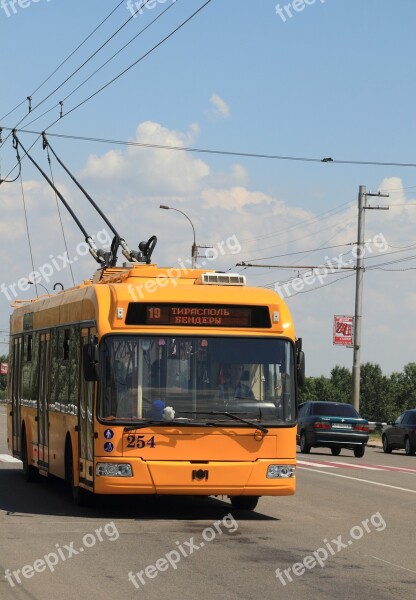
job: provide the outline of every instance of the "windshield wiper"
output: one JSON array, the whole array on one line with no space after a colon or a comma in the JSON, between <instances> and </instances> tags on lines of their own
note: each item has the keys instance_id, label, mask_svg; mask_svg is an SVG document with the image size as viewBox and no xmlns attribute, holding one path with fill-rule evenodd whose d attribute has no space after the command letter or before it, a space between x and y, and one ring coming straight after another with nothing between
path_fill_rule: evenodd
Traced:
<instances>
[{"instance_id":1,"label":"windshield wiper","mask_svg":"<svg viewBox=\"0 0 416 600\"><path fill-rule=\"evenodd\" d=\"M180 414L186 414L205 415L214 416L219 415L226 416L234 420L244 423L260 430L265 433L268 433L268 429L262 425L242 418L233 413L227 412L212 411L208 412L183 411L179 411Z\"/></svg>"},{"instance_id":2,"label":"windshield wiper","mask_svg":"<svg viewBox=\"0 0 416 600\"><path fill-rule=\"evenodd\" d=\"M134 431L133 430L147 427L152 425L169 426L175 425L176 426L182 425L189 426L195 426L195 423L188 419L184 420L180 419L169 420L171 421L159 420L149 420L143 421L139 423L130 425L124 427L124 432Z\"/></svg>"}]
</instances>

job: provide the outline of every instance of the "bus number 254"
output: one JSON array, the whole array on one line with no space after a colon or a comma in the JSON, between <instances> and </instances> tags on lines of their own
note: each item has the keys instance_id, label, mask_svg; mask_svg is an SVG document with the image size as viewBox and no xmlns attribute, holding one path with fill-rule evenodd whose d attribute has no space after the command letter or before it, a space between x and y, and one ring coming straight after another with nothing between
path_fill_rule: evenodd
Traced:
<instances>
[{"instance_id":1,"label":"bus number 254","mask_svg":"<svg viewBox=\"0 0 416 600\"><path fill-rule=\"evenodd\" d=\"M153 435L149 440L145 435L128 435L127 438L128 443L127 444L127 448L143 448L146 446L153 448L155 447L155 439Z\"/></svg>"}]
</instances>

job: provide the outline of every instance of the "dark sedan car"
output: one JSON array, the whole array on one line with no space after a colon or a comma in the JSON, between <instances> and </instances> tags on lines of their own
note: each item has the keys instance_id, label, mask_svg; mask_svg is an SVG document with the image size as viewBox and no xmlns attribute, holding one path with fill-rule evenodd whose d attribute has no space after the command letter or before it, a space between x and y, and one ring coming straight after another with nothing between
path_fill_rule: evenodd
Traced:
<instances>
[{"instance_id":1,"label":"dark sedan car","mask_svg":"<svg viewBox=\"0 0 416 600\"><path fill-rule=\"evenodd\" d=\"M416 451L416 409L412 409L404 412L399 416L397 420L384 430L382 436L383 450L387 453L391 453L393 449L405 449L406 455L414 455Z\"/></svg>"},{"instance_id":2,"label":"dark sedan car","mask_svg":"<svg viewBox=\"0 0 416 600\"><path fill-rule=\"evenodd\" d=\"M333 455L339 455L342 448L353 450L356 457L363 457L369 434L369 422L361 417L351 404L331 402L309 401L299 405L298 417L297 442L302 453L309 453L312 447L323 447L330 448Z\"/></svg>"}]
</instances>

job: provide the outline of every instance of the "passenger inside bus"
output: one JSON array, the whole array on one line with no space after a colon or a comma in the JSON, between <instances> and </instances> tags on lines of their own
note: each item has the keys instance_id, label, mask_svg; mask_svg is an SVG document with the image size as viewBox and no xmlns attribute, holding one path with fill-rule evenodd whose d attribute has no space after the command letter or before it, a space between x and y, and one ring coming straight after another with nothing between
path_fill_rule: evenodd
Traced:
<instances>
[{"instance_id":1,"label":"passenger inside bus","mask_svg":"<svg viewBox=\"0 0 416 600\"><path fill-rule=\"evenodd\" d=\"M245 371L243 364L225 364L220 367L218 388L220 401L227 405L231 402L237 402L241 400L250 400L255 401L255 397L251 388L247 384L243 383L243 380L248 380L248 371Z\"/></svg>"}]
</instances>

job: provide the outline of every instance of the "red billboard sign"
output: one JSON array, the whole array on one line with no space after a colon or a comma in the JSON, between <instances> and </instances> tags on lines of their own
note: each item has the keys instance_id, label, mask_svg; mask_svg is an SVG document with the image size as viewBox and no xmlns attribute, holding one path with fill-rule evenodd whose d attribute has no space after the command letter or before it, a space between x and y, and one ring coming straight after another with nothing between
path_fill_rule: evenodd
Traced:
<instances>
[{"instance_id":1,"label":"red billboard sign","mask_svg":"<svg viewBox=\"0 0 416 600\"><path fill-rule=\"evenodd\" d=\"M8 363L6 363L2 362L1 364L0 362L0 375L7 375L8 373Z\"/></svg>"},{"instance_id":2,"label":"red billboard sign","mask_svg":"<svg viewBox=\"0 0 416 600\"><path fill-rule=\"evenodd\" d=\"M333 345L353 346L353 337L354 321L354 317L350 316L346 316L334 315L333 334Z\"/></svg>"}]
</instances>

